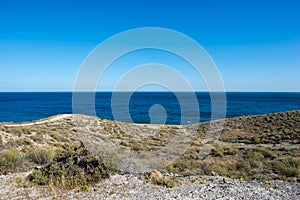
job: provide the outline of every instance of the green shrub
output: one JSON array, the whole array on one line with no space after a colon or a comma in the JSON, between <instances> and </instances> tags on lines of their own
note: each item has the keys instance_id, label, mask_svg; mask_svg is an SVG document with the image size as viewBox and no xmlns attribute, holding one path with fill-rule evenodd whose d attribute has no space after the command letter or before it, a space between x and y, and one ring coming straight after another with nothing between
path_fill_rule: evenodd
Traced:
<instances>
[{"instance_id":1,"label":"green shrub","mask_svg":"<svg viewBox=\"0 0 300 200\"><path fill-rule=\"evenodd\" d=\"M63 136L58 132L52 131L54 132L49 133L51 134L49 135L57 141L62 141L63 140Z\"/></svg>"},{"instance_id":2,"label":"green shrub","mask_svg":"<svg viewBox=\"0 0 300 200\"><path fill-rule=\"evenodd\" d=\"M281 176L291 177L295 177L299 176L300 159L288 157L287 158L283 158L277 159L271 162L270 163L272 171L277 174Z\"/></svg>"},{"instance_id":3,"label":"green shrub","mask_svg":"<svg viewBox=\"0 0 300 200\"><path fill-rule=\"evenodd\" d=\"M230 170L227 168L229 167L224 164L216 164L211 166L211 170L218 174L218 175L225 176L229 176L230 174Z\"/></svg>"},{"instance_id":4,"label":"green shrub","mask_svg":"<svg viewBox=\"0 0 300 200\"><path fill-rule=\"evenodd\" d=\"M6 149L8 150L3 150L0 155L0 172L15 172L22 171L24 168L23 164L24 158L24 154L18 150L16 149Z\"/></svg>"},{"instance_id":5,"label":"green shrub","mask_svg":"<svg viewBox=\"0 0 300 200\"><path fill-rule=\"evenodd\" d=\"M261 140L258 136L254 136L253 138L252 136L252 143L255 144L261 144Z\"/></svg>"},{"instance_id":6,"label":"green shrub","mask_svg":"<svg viewBox=\"0 0 300 200\"><path fill-rule=\"evenodd\" d=\"M33 141L41 143L44 142L44 136L41 134L36 134L31 136L30 136Z\"/></svg>"},{"instance_id":7,"label":"green shrub","mask_svg":"<svg viewBox=\"0 0 300 200\"><path fill-rule=\"evenodd\" d=\"M252 167L251 168L251 164L250 161L246 160L242 160L241 162L237 164L236 169L241 172L245 172L246 173L250 171Z\"/></svg>"},{"instance_id":8,"label":"green shrub","mask_svg":"<svg viewBox=\"0 0 300 200\"><path fill-rule=\"evenodd\" d=\"M211 155L215 157L222 157L226 155L234 155L239 153L239 151L236 147L221 145L217 145L212 148L212 150Z\"/></svg>"},{"instance_id":9,"label":"green shrub","mask_svg":"<svg viewBox=\"0 0 300 200\"><path fill-rule=\"evenodd\" d=\"M277 154L278 153L273 152L273 151L266 148L259 148L258 151L261 152L265 159L266 158L274 159L278 157Z\"/></svg>"},{"instance_id":10,"label":"green shrub","mask_svg":"<svg viewBox=\"0 0 300 200\"><path fill-rule=\"evenodd\" d=\"M175 183L175 180L173 179L169 179L164 177L160 172L155 170L155 171L149 173L148 176L148 181L152 182L154 184L164 186L168 188L170 188L174 187Z\"/></svg>"},{"instance_id":11,"label":"green shrub","mask_svg":"<svg viewBox=\"0 0 300 200\"><path fill-rule=\"evenodd\" d=\"M23 133L21 129L17 128L11 128L7 130L9 131L7 132L18 135L20 137Z\"/></svg>"},{"instance_id":12,"label":"green shrub","mask_svg":"<svg viewBox=\"0 0 300 200\"><path fill-rule=\"evenodd\" d=\"M35 163L39 165L45 165L50 163L53 159L55 155L55 151L49 147L38 147L31 149L27 154L27 156L30 161Z\"/></svg>"},{"instance_id":13,"label":"green shrub","mask_svg":"<svg viewBox=\"0 0 300 200\"><path fill-rule=\"evenodd\" d=\"M39 170L36 170L34 171L30 174L28 178L29 178L30 181L33 181L31 182L37 184L42 185L46 185L50 183L52 183L52 181L50 181L47 175L47 173L46 175L43 171Z\"/></svg>"},{"instance_id":14,"label":"green shrub","mask_svg":"<svg viewBox=\"0 0 300 200\"><path fill-rule=\"evenodd\" d=\"M170 164L165 167L166 169L167 170L171 172L182 173L182 172L185 173L196 168L198 169L199 168L195 166L193 162L193 160L189 159L181 158L177 160Z\"/></svg>"},{"instance_id":15,"label":"green shrub","mask_svg":"<svg viewBox=\"0 0 300 200\"><path fill-rule=\"evenodd\" d=\"M129 147L134 151L139 151L143 149L143 146L140 144L135 140L134 140L130 142Z\"/></svg>"},{"instance_id":16,"label":"green shrub","mask_svg":"<svg viewBox=\"0 0 300 200\"><path fill-rule=\"evenodd\" d=\"M34 171L26 178L33 183L41 185L53 185L62 188L71 189L77 187L84 187L88 185L95 184L101 180L109 177L108 170L104 164L99 159L95 157L81 144L81 146L68 149L64 151L48 165Z\"/></svg>"},{"instance_id":17,"label":"green shrub","mask_svg":"<svg viewBox=\"0 0 300 200\"><path fill-rule=\"evenodd\" d=\"M81 187L80 190L81 192L85 192L88 191L89 187L86 185L85 185Z\"/></svg>"},{"instance_id":18,"label":"green shrub","mask_svg":"<svg viewBox=\"0 0 300 200\"><path fill-rule=\"evenodd\" d=\"M28 127L22 127L20 128L22 133L25 134L31 134L31 129Z\"/></svg>"},{"instance_id":19,"label":"green shrub","mask_svg":"<svg viewBox=\"0 0 300 200\"><path fill-rule=\"evenodd\" d=\"M221 151L223 150L218 147L213 147L215 148L212 148L211 154L215 157L223 157L224 155L223 151Z\"/></svg>"},{"instance_id":20,"label":"green shrub","mask_svg":"<svg viewBox=\"0 0 300 200\"><path fill-rule=\"evenodd\" d=\"M172 188L176 185L175 184L174 180L168 179L164 177L159 179L158 179L156 183L155 184L164 186L168 188Z\"/></svg>"},{"instance_id":21,"label":"green shrub","mask_svg":"<svg viewBox=\"0 0 300 200\"><path fill-rule=\"evenodd\" d=\"M25 138L21 138L14 140L10 140L8 143L9 145L14 146L25 146L32 145L32 141L29 140Z\"/></svg>"},{"instance_id":22,"label":"green shrub","mask_svg":"<svg viewBox=\"0 0 300 200\"><path fill-rule=\"evenodd\" d=\"M16 127L8 129L8 132L11 133L18 135L19 137L24 134L30 134L31 132L29 128L25 127Z\"/></svg>"}]
</instances>

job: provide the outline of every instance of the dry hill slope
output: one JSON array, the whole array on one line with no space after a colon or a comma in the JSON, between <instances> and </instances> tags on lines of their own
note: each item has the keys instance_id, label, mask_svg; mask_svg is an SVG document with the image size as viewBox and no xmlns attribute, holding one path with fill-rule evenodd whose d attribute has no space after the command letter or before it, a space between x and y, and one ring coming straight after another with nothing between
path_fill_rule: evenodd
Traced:
<instances>
[{"instance_id":1,"label":"dry hill slope","mask_svg":"<svg viewBox=\"0 0 300 200\"><path fill-rule=\"evenodd\" d=\"M46 194L53 196L52 190L58 191L60 197L68 193L56 188L88 190L88 194L110 199L114 193L120 193L121 197L124 191L136 184L135 191L141 196L144 181L167 187L176 187L168 192L172 197L177 194L187 195L184 187L192 190L193 198L206 198L201 194L194 193L196 187L200 191L211 188L203 183L212 180L211 184L215 184L213 180L218 180L222 177L229 177L222 187L229 187L227 183L233 183L241 178L248 180L258 179L266 184L239 182L235 187L240 188L244 193L239 194L228 191L224 193L220 185L215 186L215 195L249 195L242 187L257 188L268 191L270 190L263 185L268 184L273 193L286 198L296 198L299 194L300 162L300 111L285 112L254 116L244 116L218 121L184 126L176 125L161 125L131 124L81 115L60 115L28 123L0 123L0 178L2 183L8 183L0 186L0 193L9 198L10 193L16 198L19 193L11 193L12 187L22 195L26 194L33 198L29 193L35 191L35 195L42 195L41 191L47 190ZM134 172L141 173L127 174L130 169L125 169L121 159L123 155L138 156L150 156L146 161L159 160L158 170L163 174L157 172L147 173L143 170L139 169L143 164L133 166ZM130 185L116 183L113 191L107 189L111 194L104 196L105 188L110 182L114 182L116 175ZM162 188L155 188L153 184L147 183L154 193L160 197ZM269 182L275 179L297 182L290 185L285 182ZM262 193L263 197L258 194L254 198L267 198L268 194ZM215 129L220 123L224 123L223 129ZM161 157L156 157L158 152L162 152ZM207 198L215 198L219 196L208 196ZM90 187L95 188L95 191L91 192ZM294 191L286 191L290 187ZM151 194L145 193L145 195L151 197ZM47 185L44 189L40 185ZM215 177L206 178L211 175ZM177 149L173 147L182 147Z\"/></svg>"}]
</instances>

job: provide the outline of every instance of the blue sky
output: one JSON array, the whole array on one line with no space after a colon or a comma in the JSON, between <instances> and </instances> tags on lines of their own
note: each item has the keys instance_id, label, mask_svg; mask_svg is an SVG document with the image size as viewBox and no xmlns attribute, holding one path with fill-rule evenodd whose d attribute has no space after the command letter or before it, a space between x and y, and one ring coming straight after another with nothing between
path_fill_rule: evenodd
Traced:
<instances>
[{"instance_id":1,"label":"blue sky","mask_svg":"<svg viewBox=\"0 0 300 200\"><path fill-rule=\"evenodd\" d=\"M126 30L141 27L162 27L172 29L183 33L193 38L205 48L216 64L221 74L227 91L293 91L300 92L300 12L300 2L288 0L283 1L269 0L235 1L231 0L225 1L204 1L198 0L172 1L164 0L138 1L134 0L130 1L115 0L105 1L88 1L24 0L0 0L0 91L72 91L74 82L80 66L91 50L104 40L113 35ZM170 55L157 55L157 52L149 52L153 57L161 58L154 61L170 63L170 66L175 65L175 60ZM108 82L114 74L113 72L105 77L105 86L99 88L109 90L113 83ZM131 60L138 59L147 61L145 52L133 56ZM189 66L182 63L182 68L190 72ZM127 60L127 65L131 66L132 62ZM121 59L119 65L124 65ZM199 86L200 91L203 86Z\"/></svg>"}]
</instances>

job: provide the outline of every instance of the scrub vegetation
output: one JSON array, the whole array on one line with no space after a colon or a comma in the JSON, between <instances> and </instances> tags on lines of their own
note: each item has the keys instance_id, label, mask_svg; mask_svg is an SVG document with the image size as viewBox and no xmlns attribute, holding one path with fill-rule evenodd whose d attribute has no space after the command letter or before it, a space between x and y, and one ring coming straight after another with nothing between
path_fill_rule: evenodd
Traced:
<instances>
[{"instance_id":1,"label":"scrub vegetation","mask_svg":"<svg viewBox=\"0 0 300 200\"><path fill-rule=\"evenodd\" d=\"M177 184L175 178L164 177L163 173L170 173L184 176L219 175L232 178L241 178L246 180L257 179L267 181L278 179L296 182L300 180L300 111L285 112L254 116L248 116L226 119L223 130L213 133L218 136L213 142L203 145L208 127L218 122L195 124L185 126L173 125L153 125L132 124L107 120L81 115L67 116L56 121L45 119L34 124L25 126L21 124L5 123L0 124L0 174L31 171L25 182L32 184L58 186L62 188L86 188L118 172L119 157L117 151L112 147L117 146L119 150L138 153L149 152L154 152L162 149L175 138L177 134L191 133L193 140L185 153L172 163L166 163L163 168L149 174L142 175L149 182L167 187L172 187ZM206 148L208 153L202 154Z\"/></svg>"}]
</instances>

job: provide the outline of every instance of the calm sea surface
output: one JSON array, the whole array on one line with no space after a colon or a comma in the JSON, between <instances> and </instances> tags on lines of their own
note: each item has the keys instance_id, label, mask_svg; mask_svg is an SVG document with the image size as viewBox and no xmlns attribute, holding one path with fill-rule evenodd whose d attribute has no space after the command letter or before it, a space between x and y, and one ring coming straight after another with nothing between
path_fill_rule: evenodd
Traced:
<instances>
[{"instance_id":1,"label":"calm sea surface","mask_svg":"<svg viewBox=\"0 0 300 200\"><path fill-rule=\"evenodd\" d=\"M163 117L167 124L180 124L183 116L186 123L192 123L200 121L206 121L211 120L211 101L209 93L202 92L196 93L198 104L200 111L200 117L196 117L199 113L195 110L191 104L191 94L187 93L183 95L185 97L179 101L173 93L165 92L137 92L132 94L129 103L123 102L117 105L117 119L123 121L128 121L127 118L122 116L126 111L125 107L129 108L130 115L133 121L137 123L145 123L156 122L156 116L158 121ZM72 92L30 93L22 93L0 93L0 122L7 122L11 121L16 122L36 120L58 114L68 113L72 113ZM300 110L300 93L245 93L231 92L226 94L227 99L226 106L226 117L232 117L246 115L252 115L276 112L292 110ZM111 107L111 101L112 93L108 92L97 92L95 99L95 108L97 116L108 119L115 119ZM162 105L164 112L158 112L158 116L149 115L149 109L156 104ZM79 113L90 114L84 108L89 105L83 105ZM180 105L181 105L188 111L182 114ZM166 116L162 115L165 111ZM225 109L220 107L220 110ZM150 117L152 117L152 122Z\"/></svg>"}]
</instances>

